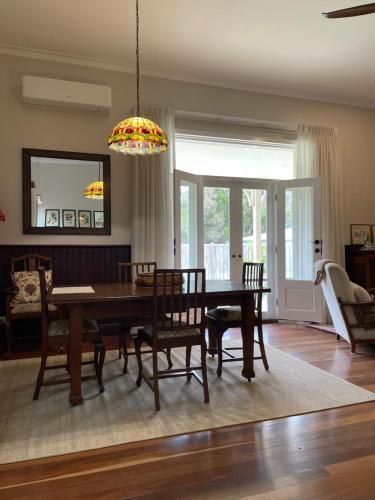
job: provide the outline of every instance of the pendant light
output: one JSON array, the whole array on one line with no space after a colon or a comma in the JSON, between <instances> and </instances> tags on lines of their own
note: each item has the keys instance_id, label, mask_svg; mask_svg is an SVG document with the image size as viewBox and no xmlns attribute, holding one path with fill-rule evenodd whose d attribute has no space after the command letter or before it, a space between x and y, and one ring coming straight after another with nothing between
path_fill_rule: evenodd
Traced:
<instances>
[{"instance_id":1,"label":"pendant light","mask_svg":"<svg viewBox=\"0 0 375 500\"><path fill-rule=\"evenodd\" d=\"M139 116L140 103L139 90L139 4L139 0L136 0L136 116L127 118L120 122L115 126L108 139L108 144L110 149L116 152L133 155L148 155L163 152L168 149L168 139L166 133L154 122L146 118Z\"/></svg>"},{"instance_id":2,"label":"pendant light","mask_svg":"<svg viewBox=\"0 0 375 500\"><path fill-rule=\"evenodd\" d=\"M103 181L100 180L100 166L101 164L99 162L99 166L98 181L93 182L88 185L85 189L83 195L85 198L94 199L103 199L104 195L104 185Z\"/></svg>"}]
</instances>

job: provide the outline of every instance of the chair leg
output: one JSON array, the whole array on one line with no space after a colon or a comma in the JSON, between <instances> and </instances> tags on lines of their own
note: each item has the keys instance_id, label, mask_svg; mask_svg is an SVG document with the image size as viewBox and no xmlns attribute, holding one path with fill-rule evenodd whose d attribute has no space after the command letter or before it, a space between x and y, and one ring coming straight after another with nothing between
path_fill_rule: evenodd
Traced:
<instances>
[{"instance_id":1,"label":"chair leg","mask_svg":"<svg viewBox=\"0 0 375 500\"><path fill-rule=\"evenodd\" d=\"M118 355L118 359L121 359L121 350L123 346L124 342L124 336L123 332L120 332L119 337L119 342Z\"/></svg>"},{"instance_id":2,"label":"chair leg","mask_svg":"<svg viewBox=\"0 0 375 500\"><path fill-rule=\"evenodd\" d=\"M354 353L356 352L356 343L357 342L353 341L351 343L351 352Z\"/></svg>"},{"instance_id":3,"label":"chair leg","mask_svg":"<svg viewBox=\"0 0 375 500\"><path fill-rule=\"evenodd\" d=\"M66 348L67 350L67 359L66 370L69 374L70 372L70 345L68 344Z\"/></svg>"},{"instance_id":4,"label":"chair leg","mask_svg":"<svg viewBox=\"0 0 375 500\"><path fill-rule=\"evenodd\" d=\"M269 367L266 355L264 344L263 335L262 324L260 324L257 326L258 332L258 338L261 355L264 367L267 372L269 369Z\"/></svg>"},{"instance_id":5,"label":"chair leg","mask_svg":"<svg viewBox=\"0 0 375 500\"><path fill-rule=\"evenodd\" d=\"M48 354L48 348L44 347L43 347L40 367L36 383L35 392L34 390L33 400L37 400L39 396L42 385L43 384L44 374L46 366Z\"/></svg>"},{"instance_id":6,"label":"chair leg","mask_svg":"<svg viewBox=\"0 0 375 500\"><path fill-rule=\"evenodd\" d=\"M128 370L128 361L129 355L128 357L127 342L127 336L123 334L122 345L124 360L123 369L123 373L126 374Z\"/></svg>"},{"instance_id":7,"label":"chair leg","mask_svg":"<svg viewBox=\"0 0 375 500\"><path fill-rule=\"evenodd\" d=\"M207 351L206 343L204 340L201 345L201 358L202 374L204 393L204 400L207 404L209 401L209 393L208 384L207 369L207 365L206 361Z\"/></svg>"},{"instance_id":8,"label":"chair leg","mask_svg":"<svg viewBox=\"0 0 375 500\"><path fill-rule=\"evenodd\" d=\"M159 394L158 373L158 353L156 349L153 349L153 376L154 392L155 410L160 411L160 398Z\"/></svg>"},{"instance_id":9,"label":"chair leg","mask_svg":"<svg viewBox=\"0 0 375 500\"><path fill-rule=\"evenodd\" d=\"M135 339L134 342L135 349L138 367L138 376L136 382L137 387L140 387L142 380L143 368L141 352L142 340L138 339Z\"/></svg>"},{"instance_id":10,"label":"chair leg","mask_svg":"<svg viewBox=\"0 0 375 500\"><path fill-rule=\"evenodd\" d=\"M222 374L222 361L223 357L222 348L222 339L224 332L222 332L218 329L216 329L216 335L217 349L218 359L217 374L220 378Z\"/></svg>"},{"instance_id":11,"label":"chair leg","mask_svg":"<svg viewBox=\"0 0 375 500\"><path fill-rule=\"evenodd\" d=\"M186 349L186 368L189 368L190 366L191 354L192 346L187 346ZM192 373L189 373L187 376L187 381L189 381L190 382L192 377Z\"/></svg>"},{"instance_id":12,"label":"chair leg","mask_svg":"<svg viewBox=\"0 0 375 500\"><path fill-rule=\"evenodd\" d=\"M102 380L102 375L104 363L105 358L106 350L104 343L103 344L95 345L95 354L98 355L98 362L99 363L95 364L97 374L97 378L100 391L100 393L104 392L105 389Z\"/></svg>"},{"instance_id":13,"label":"chair leg","mask_svg":"<svg viewBox=\"0 0 375 500\"><path fill-rule=\"evenodd\" d=\"M94 351L94 364L96 375L97 376L98 376L98 372L99 356L99 349L98 344L95 344Z\"/></svg>"},{"instance_id":14,"label":"chair leg","mask_svg":"<svg viewBox=\"0 0 375 500\"><path fill-rule=\"evenodd\" d=\"M7 354L9 355L11 354L12 342L12 332L11 323L7 321L6 324L6 332L7 350Z\"/></svg>"},{"instance_id":15,"label":"chair leg","mask_svg":"<svg viewBox=\"0 0 375 500\"><path fill-rule=\"evenodd\" d=\"M340 341L341 338L339 334L336 334L336 337L337 341Z\"/></svg>"},{"instance_id":16,"label":"chair leg","mask_svg":"<svg viewBox=\"0 0 375 500\"><path fill-rule=\"evenodd\" d=\"M168 369L172 369L173 365L171 358L171 348L167 348L166 351L167 360L168 364Z\"/></svg>"},{"instance_id":17,"label":"chair leg","mask_svg":"<svg viewBox=\"0 0 375 500\"><path fill-rule=\"evenodd\" d=\"M209 347L207 350L208 353L214 358L216 351L216 340L215 329L211 323L212 322L208 322L207 330L208 330Z\"/></svg>"}]
</instances>

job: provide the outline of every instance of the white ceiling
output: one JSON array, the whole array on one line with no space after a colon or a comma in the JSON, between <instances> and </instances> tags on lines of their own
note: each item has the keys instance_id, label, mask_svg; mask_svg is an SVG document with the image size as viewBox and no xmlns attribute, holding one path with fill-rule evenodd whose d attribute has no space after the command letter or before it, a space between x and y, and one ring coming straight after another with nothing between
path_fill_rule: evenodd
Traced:
<instances>
[{"instance_id":1,"label":"white ceiling","mask_svg":"<svg viewBox=\"0 0 375 500\"><path fill-rule=\"evenodd\" d=\"M321 16L321 12L366 3L364 0L140 0L141 30L141 73L146 74L277 94L320 99L375 108L375 15L338 20L329 20ZM0 0L0 53L31 55L127 71L134 69L134 26L135 0Z\"/></svg>"}]
</instances>

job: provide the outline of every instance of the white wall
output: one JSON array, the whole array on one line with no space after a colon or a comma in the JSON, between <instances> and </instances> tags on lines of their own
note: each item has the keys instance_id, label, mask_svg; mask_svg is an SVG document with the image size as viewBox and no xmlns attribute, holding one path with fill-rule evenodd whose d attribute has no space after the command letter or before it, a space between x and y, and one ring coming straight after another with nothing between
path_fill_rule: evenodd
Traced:
<instances>
[{"instance_id":1,"label":"white wall","mask_svg":"<svg viewBox=\"0 0 375 500\"><path fill-rule=\"evenodd\" d=\"M92 68L1 55L0 90L0 207L7 215L7 223L0 223L0 243L7 244L122 244L130 243L129 167L127 158L112 154L112 236L62 236L22 235L22 198L21 147L96 153L108 153L106 141L108 134L115 124L127 115L135 99L135 76ZM375 111L348 106L234 90L162 79L141 78L142 99L147 102L162 104L181 110L266 121L334 126L341 127L343 140L343 176L345 188L345 219L349 241L349 223L375 223ZM109 116L94 116L89 114L26 108L21 101L21 79L23 74L68 79L112 86L113 107Z\"/></svg>"}]
</instances>

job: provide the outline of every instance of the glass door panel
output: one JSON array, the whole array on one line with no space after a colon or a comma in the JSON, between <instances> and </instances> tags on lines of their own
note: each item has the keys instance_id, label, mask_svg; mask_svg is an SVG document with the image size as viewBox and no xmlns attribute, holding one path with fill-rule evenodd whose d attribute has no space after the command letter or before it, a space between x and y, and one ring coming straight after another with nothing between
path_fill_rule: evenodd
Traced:
<instances>
[{"instance_id":1,"label":"glass door panel","mask_svg":"<svg viewBox=\"0 0 375 500\"><path fill-rule=\"evenodd\" d=\"M289 280L312 280L315 257L313 244L314 240L314 214L313 210L314 196L314 190L313 186L303 186L299 187L289 187L285 189L285 277Z\"/></svg>"},{"instance_id":2,"label":"glass door panel","mask_svg":"<svg viewBox=\"0 0 375 500\"><path fill-rule=\"evenodd\" d=\"M243 262L253 262L264 263L264 282L266 286L268 285L267 244L268 240L267 227L267 209L268 201L267 190L263 189L253 189L247 188L242 190L242 254ZM268 312L268 294L264 294L263 299L263 310Z\"/></svg>"},{"instance_id":3,"label":"glass door panel","mask_svg":"<svg viewBox=\"0 0 375 500\"><path fill-rule=\"evenodd\" d=\"M180 251L182 268L193 268L198 266L197 251L197 185L191 182L182 180L180 184L180 218L181 236Z\"/></svg>"},{"instance_id":4,"label":"glass door panel","mask_svg":"<svg viewBox=\"0 0 375 500\"><path fill-rule=\"evenodd\" d=\"M206 275L207 279L213 279L230 280L230 189L226 187L204 187L203 196L203 220L204 226L203 230L204 246L204 266L206 269Z\"/></svg>"}]
</instances>

